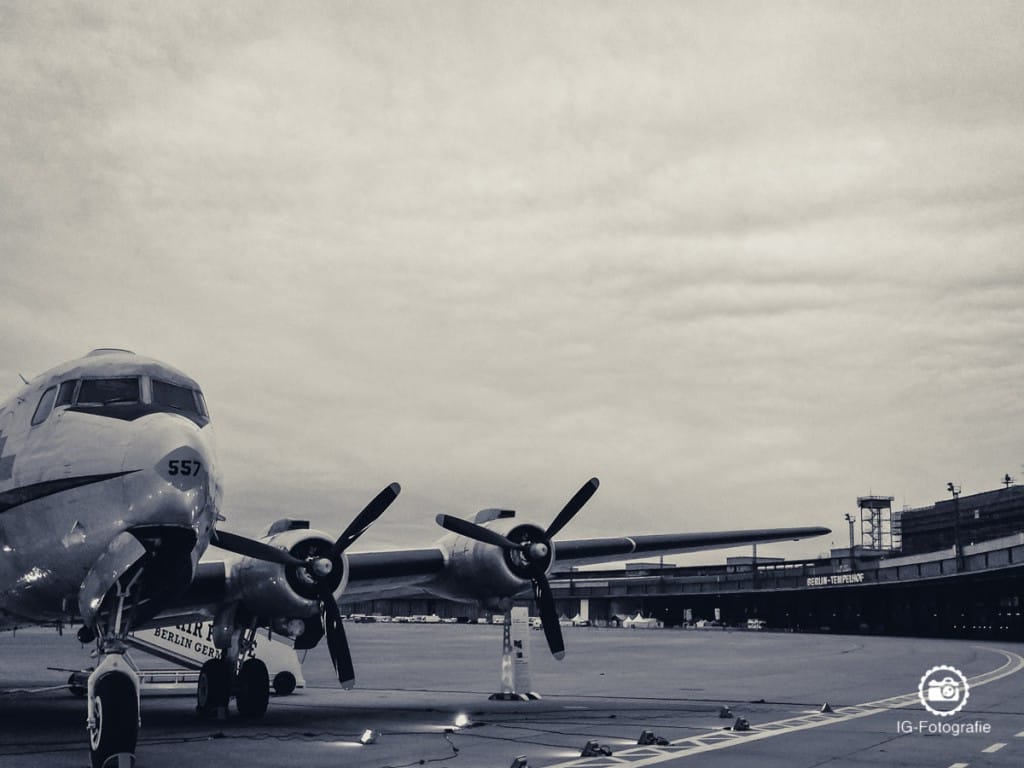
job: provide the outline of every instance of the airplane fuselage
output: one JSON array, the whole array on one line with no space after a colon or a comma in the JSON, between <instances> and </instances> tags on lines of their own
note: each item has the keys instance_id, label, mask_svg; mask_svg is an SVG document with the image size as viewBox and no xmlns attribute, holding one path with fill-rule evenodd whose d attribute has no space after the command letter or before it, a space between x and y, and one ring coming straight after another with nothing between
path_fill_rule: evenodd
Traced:
<instances>
[{"instance_id":1,"label":"airplane fuselage","mask_svg":"<svg viewBox=\"0 0 1024 768\"><path fill-rule=\"evenodd\" d=\"M117 536L129 530L155 550L150 555L186 564L167 571L184 580L207 547L220 504L221 488L208 413L198 384L182 372L153 360L122 351L102 350L45 372L0 406L0 629L21 624L75 620L78 616L78 598L84 579ZM167 586L170 591L188 585L184 584Z\"/></svg>"}]
</instances>

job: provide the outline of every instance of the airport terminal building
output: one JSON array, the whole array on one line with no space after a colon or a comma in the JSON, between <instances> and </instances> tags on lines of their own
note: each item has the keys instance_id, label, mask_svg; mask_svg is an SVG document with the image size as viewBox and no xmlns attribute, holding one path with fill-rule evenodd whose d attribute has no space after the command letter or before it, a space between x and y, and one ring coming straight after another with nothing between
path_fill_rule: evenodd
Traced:
<instances>
[{"instance_id":1,"label":"airport terminal building","mask_svg":"<svg viewBox=\"0 0 1024 768\"><path fill-rule=\"evenodd\" d=\"M691 567L661 566L657 563L637 563L615 570L558 572L552 573L551 584L561 616L583 618L596 625L616 624L638 614L660 620L664 626L717 622L731 626L746 626L753 619L769 628L796 631L1024 640L1024 487L1012 485L1007 478L1003 488L965 496L956 495L927 507L891 510L892 497L869 496L858 499L858 515L847 515L851 547L832 550L829 557L791 562L775 558L731 557L720 565ZM427 614L472 619L484 614L473 606L425 598L419 599L379 600L351 605L352 612L392 615Z\"/></svg>"}]
</instances>

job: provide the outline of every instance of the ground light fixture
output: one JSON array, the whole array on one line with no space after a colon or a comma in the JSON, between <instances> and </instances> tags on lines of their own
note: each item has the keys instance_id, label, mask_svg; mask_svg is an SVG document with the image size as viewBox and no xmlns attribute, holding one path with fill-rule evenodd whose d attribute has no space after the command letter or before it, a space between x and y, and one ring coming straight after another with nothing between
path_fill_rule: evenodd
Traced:
<instances>
[{"instance_id":1,"label":"ground light fixture","mask_svg":"<svg viewBox=\"0 0 1024 768\"><path fill-rule=\"evenodd\" d=\"M637 742L638 745L652 745L665 746L669 745L669 741L666 738L655 735L653 731L645 729L642 732Z\"/></svg>"},{"instance_id":2,"label":"ground light fixture","mask_svg":"<svg viewBox=\"0 0 1024 768\"><path fill-rule=\"evenodd\" d=\"M613 753L609 746L600 744L597 740L588 740L581 751L580 756L582 757L595 756L611 756Z\"/></svg>"},{"instance_id":3,"label":"ground light fixture","mask_svg":"<svg viewBox=\"0 0 1024 768\"><path fill-rule=\"evenodd\" d=\"M465 713L458 713L454 719L453 724L455 728L464 728L469 726L472 722L471 718Z\"/></svg>"},{"instance_id":4,"label":"ground light fixture","mask_svg":"<svg viewBox=\"0 0 1024 768\"><path fill-rule=\"evenodd\" d=\"M375 743L379 737L380 733L378 731L370 729L365 729L359 740L360 744L367 745Z\"/></svg>"},{"instance_id":5,"label":"ground light fixture","mask_svg":"<svg viewBox=\"0 0 1024 768\"><path fill-rule=\"evenodd\" d=\"M527 757L525 755L521 755L514 758L514 759L509 768L529 768Z\"/></svg>"}]
</instances>

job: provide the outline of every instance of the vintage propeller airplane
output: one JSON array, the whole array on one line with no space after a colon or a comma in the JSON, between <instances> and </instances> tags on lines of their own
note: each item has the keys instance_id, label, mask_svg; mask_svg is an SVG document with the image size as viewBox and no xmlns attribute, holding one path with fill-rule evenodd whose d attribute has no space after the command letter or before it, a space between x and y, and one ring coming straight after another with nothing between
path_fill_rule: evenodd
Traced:
<instances>
[{"instance_id":1,"label":"vintage propeller airplane","mask_svg":"<svg viewBox=\"0 0 1024 768\"><path fill-rule=\"evenodd\" d=\"M348 550L400 493L398 483L384 488L336 537L311 529L303 521L279 520L259 540L220 530L222 489L206 402L198 384L178 369L124 350L100 349L41 374L0 407L0 629L30 624L80 623L79 640L96 643L97 662L87 684L87 729L93 768L132 766L140 721L139 676L125 650L130 631L196 620L213 620L212 641L221 654L201 669L196 702L201 713L223 712L233 696L241 716L262 717L269 700L267 667L246 653L262 626L294 639L296 649L314 648L324 637L342 687L351 687L356 677L338 605L338 598L417 590L456 600L502 606L533 591L551 652L560 659L565 648L547 575L554 562L580 564L822 535L828 528L811 527L553 541L597 490L597 478L587 482L546 527L517 521L511 511L485 510L472 523L446 514L436 519L448 533L433 547L397 551L352 553ZM227 553L223 560L199 562L210 545Z\"/></svg>"}]
</instances>

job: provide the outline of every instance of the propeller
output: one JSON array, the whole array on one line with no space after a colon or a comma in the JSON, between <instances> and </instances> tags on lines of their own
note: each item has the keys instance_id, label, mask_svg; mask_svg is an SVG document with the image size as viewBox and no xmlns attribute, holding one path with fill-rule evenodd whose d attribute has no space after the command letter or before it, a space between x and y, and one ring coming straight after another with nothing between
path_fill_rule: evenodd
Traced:
<instances>
[{"instance_id":1,"label":"propeller","mask_svg":"<svg viewBox=\"0 0 1024 768\"><path fill-rule=\"evenodd\" d=\"M296 558L286 551L257 540L252 539L225 531L215 530L211 539L211 545L227 551L257 559L289 566L306 566L306 561Z\"/></svg>"},{"instance_id":2,"label":"propeller","mask_svg":"<svg viewBox=\"0 0 1024 768\"><path fill-rule=\"evenodd\" d=\"M348 648L348 639L345 635L345 627L341 621L341 611L338 607L338 601L334 599L334 591L338 585L324 574L317 578L321 603L321 615L332 662L342 688L351 688L355 683L355 670L352 666L352 655ZM348 525L334 544L331 561L336 566L340 566L342 554L384 513L401 491L401 486L394 481L377 495Z\"/></svg>"},{"instance_id":3,"label":"propeller","mask_svg":"<svg viewBox=\"0 0 1024 768\"><path fill-rule=\"evenodd\" d=\"M348 689L354 685L355 675L351 656L338 604L334 597L335 584L324 578L319 580L321 609L330 656L342 687ZM334 543L332 561L339 566L341 557L345 550L359 538L372 523L376 521L398 495L401 489L398 483L393 483L381 491L356 517Z\"/></svg>"},{"instance_id":4,"label":"propeller","mask_svg":"<svg viewBox=\"0 0 1024 768\"><path fill-rule=\"evenodd\" d=\"M474 540L499 547L506 551L514 564L524 569L533 584L535 597L540 611L542 625L549 648L554 657L559 660L564 657L565 648L553 595L546 574L552 551L552 538L566 526L595 493L599 486L598 478L591 478L574 495L549 525L538 541L532 541L527 535L520 541L514 541L503 535L481 525L448 515L438 515L436 519L439 525L447 530Z\"/></svg>"},{"instance_id":5,"label":"propeller","mask_svg":"<svg viewBox=\"0 0 1024 768\"><path fill-rule=\"evenodd\" d=\"M313 540L300 550L301 545L294 547L291 553L265 543L222 531L217 531L211 543L220 548L254 558L287 566L289 582L300 591L320 602L320 615L306 620L306 629L295 642L295 648L299 650L314 648L325 635L329 652L341 686L348 689L354 685L355 675L350 651L339 608L334 595L343 575L342 555L383 513L397 497L401 490L399 483L392 483L377 494L351 522L333 544L324 551L322 542Z\"/></svg>"}]
</instances>

